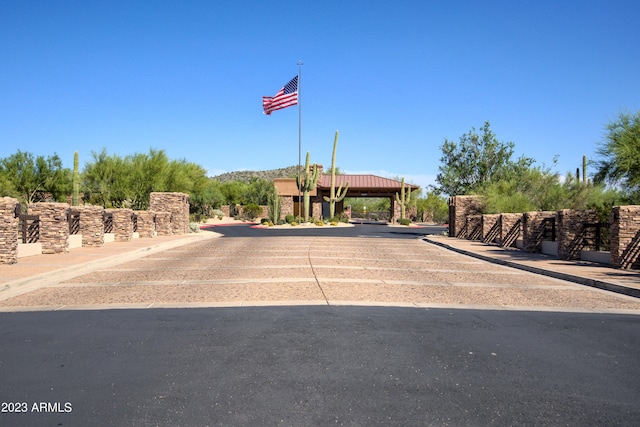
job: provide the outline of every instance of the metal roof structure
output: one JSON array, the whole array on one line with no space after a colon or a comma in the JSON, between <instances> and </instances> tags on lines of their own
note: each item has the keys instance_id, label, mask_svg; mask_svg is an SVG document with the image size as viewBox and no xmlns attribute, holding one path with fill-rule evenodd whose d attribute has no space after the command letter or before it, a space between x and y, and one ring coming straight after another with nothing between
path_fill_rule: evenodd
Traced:
<instances>
[{"instance_id":1,"label":"metal roof structure","mask_svg":"<svg viewBox=\"0 0 640 427\"><path fill-rule=\"evenodd\" d=\"M361 175L337 174L335 177L335 187L349 183L349 187L346 197L394 197L396 193L401 193L401 181L381 177L374 175ZM297 196L299 192L296 185L295 179L289 178L278 178L273 180L281 196ZM316 196L315 194L328 195L331 188L331 175L323 174L320 178L316 187L309 195ZM411 184L405 183L405 186L413 191L419 189L419 186Z\"/></svg>"}]
</instances>

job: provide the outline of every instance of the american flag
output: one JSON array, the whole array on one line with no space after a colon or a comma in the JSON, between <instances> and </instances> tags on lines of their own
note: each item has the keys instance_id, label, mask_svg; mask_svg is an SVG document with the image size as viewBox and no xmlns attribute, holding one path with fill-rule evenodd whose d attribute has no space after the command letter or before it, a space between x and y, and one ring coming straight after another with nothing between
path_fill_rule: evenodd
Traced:
<instances>
[{"instance_id":1,"label":"american flag","mask_svg":"<svg viewBox=\"0 0 640 427\"><path fill-rule=\"evenodd\" d=\"M272 97L268 96L263 96L263 106L264 114L270 115L272 111L286 108L298 104L298 76L296 76L278 91L276 95Z\"/></svg>"}]
</instances>

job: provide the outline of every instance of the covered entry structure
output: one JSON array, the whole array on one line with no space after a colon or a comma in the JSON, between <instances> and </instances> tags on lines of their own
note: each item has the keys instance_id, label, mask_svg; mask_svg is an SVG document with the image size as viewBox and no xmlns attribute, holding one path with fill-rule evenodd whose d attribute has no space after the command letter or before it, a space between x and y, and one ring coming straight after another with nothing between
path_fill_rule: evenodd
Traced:
<instances>
[{"instance_id":1,"label":"covered entry structure","mask_svg":"<svg viewBox=\"0 0 640 427\"><path fill-rule=\"evenodd\" d=\"M401 181L394 180L374 175L339 174L335 176L335 184L336 188L343 186L348 182L349 186L346 197L361 197L386 198L390 199L392 223L400 220L400 206L396 203L395 194L401 192ZM274 184L282 198L282 215L292 214L296 215L301 211L298 207L301 202L298 198L299 194L295 179L288 178L274 179ZM328 218L328 202L324 202L324 196L330 197L331 183L331 175L320 175L316 189L311 193L310 216L315 219ZM336 215L344 211L344 202L336 202ZM420 187L412 184L405 184L406 190L416 191ZM415 215L415 210L407 212L407 216Z\"/></svg>"}]
</instances>

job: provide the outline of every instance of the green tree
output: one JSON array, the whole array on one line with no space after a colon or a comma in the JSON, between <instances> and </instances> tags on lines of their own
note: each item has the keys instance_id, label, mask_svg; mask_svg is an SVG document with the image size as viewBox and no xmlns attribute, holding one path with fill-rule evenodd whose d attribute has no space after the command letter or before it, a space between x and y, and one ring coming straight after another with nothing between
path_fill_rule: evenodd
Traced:
<instances>
[{"instance_id":1,"label":"green tree","mask_svg":"<svg viewBox=\"0 0 640 427\"><path fill-rule=\"evenodd\" d=\"M269 201L269 198L273 191L274 186L273 181L264 179L265 178L252 177L246 189L244 196L244 203L247 204L254 203L258 205L267 205Z\"/></svg>"},{"instance_id":2,"label":"green tree","mask_svg":"<svg viewBox=\"0 0 640 427\"><path fill-rule=\"evenodd\" d=\"M470 194L476 191L483 185L489 182L504 179L516 175L531 166L535 160L523 156L516 161L512 160L515 145L511 142L504 143L499 141L491 129L489 121L485 121L480 134L473 128L461 137L458 143L446 139L441 147L442 152L441 163L437 177L438 186L435 191L449 195Z\"/></svg>"},{"instance_id":3,"label":"green tree","mask_svg":"<svg viewBox=\"0 0 640 427\"><path fill-rule=\"evenodd\" d=\"M620 113L617 119L607 125L605 138L598 147L597 154L601 157L596 163L598 170L594 179L599 182L605 182L619 186L625 192L632 203L640 203L640 110L634 114L626 113Z\"/></svg>"},{"instance_id":4,"label":"green tree","mask_svg":"<svg viewBox=\"0 0 640 427\"><path fill-rule=\"evenodd\" d=\"M448 202L446 198L433 191L428 191L426 197L420 197L416 199L416 202L418 217L425 221L431 221L437 223L446 223L448 220Z\"/></svg>"},{"instance_id":5,"label":"green tree","mask_svg":"<svg viewBox=\"0 0 640 427\"><path fill-rule=\"evenodd\" d=\"M1 174L3 178L0 183L6 190L17 197L21 202L28 203L38 202L47 200L64 201L71 192L71 170L63 168L61 158L56 154L47 157L41 156L35 157L30 153L18 150L17 153L1 160L0 164Z\"/></svg>"},{"instance_id":6,"label":"green tree","mask_svg":"<svg viewBox=\"0 0 640 427\"><path fill-rule=\"evenodd\" d=\"M124 160L116 155L109 155L104 147L100 152L91 152L93 161L87 163L84 168L82 174L82 186L84 190L84 200L91 204L100 205L106 208L121 207L126 199L127 189L127 180Z\"/></svg>"}]
</instances>

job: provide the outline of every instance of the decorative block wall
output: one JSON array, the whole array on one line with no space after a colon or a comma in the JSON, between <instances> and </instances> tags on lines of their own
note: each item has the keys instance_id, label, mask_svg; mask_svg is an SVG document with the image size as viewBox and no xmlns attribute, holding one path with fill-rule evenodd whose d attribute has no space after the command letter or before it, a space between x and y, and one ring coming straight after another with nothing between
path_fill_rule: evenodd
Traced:
<instances>
[{"instance_id":1,"label":"decorative block wall","mask_svg":"<svg viewBox=\"0 0 640 427\"><path fill-rule=\"evenodd\" d=\"M69 226L67 214L70 207L67 203L55 203L41 202L28 205L28 214L33 215L38 215L40 220L40 236L39 241L42 245L42 254L51 254L68 253L69 249Z\"/></svg>"},{"instance_id":2,"label":"decorative block wall","mask_svg":"<svg viewBox=\"0 0 640 427\"><path fill-rule=\"evenodd\" d=\"M172 235L171 218L171 212L158 212L154 211L155 216L156 220L156 232L158 236Z\"/></svg>"},{"instance_id":3,"label":"decorative block wall","mask_svg":"<svg viewBox=\"0 0 640 427\"><path fill-rule=\"evenodd\" d=\"M636 205L630 206L617 206L613 208L610 218L610 245L612 265L619 268L628 269L640 269L640 206Z\"/></svg>"},{"instance_id":4,"label":"decorative block wall","mask_svg":"<svg viewBox=\"0 0 640 427\"><path fill-rule=\"evenodd\" d=\"M582 237L584 223L594 223L598 222L597 212L593 210L583 211L564 209L557 212L557 218L556 222L557 228L558 254L559 259L568 260L580 259L580 250L595 250L595 246L591 247L585 246Z\"/></svg>"},{"instance_id":5,"label":"decorative block wall","mask_svg":"<svg viewBox=\"0 0 640 427\"><path fill-rule=\"evenodd\" d=\"M137 217L137 229L138 233L141 238L151 238L156 236L155 213L147 210L143 211L136 211Z\"/></svg>"},{"instance_id":6,"label":"decorative block wall","mask_svg":"<svg viewBox=\"0 0 640 427\"><path fill-rule=\"evenodd\" d=\"M556 212L546 211L537 211L535 212L527 212L523 214L522 226L523 238L523 249L528 252L538 253L542 252L542 245L544 230L544 225L543 221L548 218L556 218Z\"/></svg>"},{"instance_id":7,"label":"decorative block wall","mask_svg":"<svg viewBox=\"0 0 640 427\"><path fill-rule=\"evenodd\" d=\"M133 240L133 223L132 219L133 209L109 209L106 211L112 213L113 217L113 231L115 242L127 242Z\"/></svg>"},{"instance_id":8,"label":"decorative block wall","mask_svg":"<svg viewBox=\"0 0 640 427\"><path fill-rule=\"evenodd\" d=\"M84 206L75 206L71 209L78 211L80 214L80 233L82 236L82 247L100 247L104 245L104 237L103 208L100 206L92 206L86 205Z\"/></svg>"},{"instance_id":9,"label":"decorative block wall","mask_svg":"<svg viewBox=\"0 0 640 427\"><path fill-rule=\"evenodd\" d=\"M503 247L515 247L517 239L522 236L522 231L521 227L522 221L522 213L503 213L500 220L502 229L500 239L500 245Z\"/></svg>"},{"instance_id":10,"label":"decorative block wall","mask_svg":"<svg viewBox=\"0 0 640 427\"><path fill-rule=\"evenodd\" d=\"M467 226L466 219L468 215L474 215L481 214L482 208L482 198L479 196L472 196L465 195L461 196L453 196L449 198L449 236L455 237L466 238L467 236Z\"/></svg>"},{"instance_id":11,"label":"decorative block wall","mask_svg":"<svg viewBox=\"0 0 640 427\"><path fill-rule=\"evenodd\" d=\"M477 214L475 215L467 215L467 226L466 239L471 240L482 240L482 215Z\"/></svg>"},{"instance_id":12,"label":"decorative block wall","mask_svg":"<svg viewBox=\"0 0 640 427\"><path fill-rule=\"evenodd\" d=\"M189 225L189 195L182 193L172 192L174 193L162 192L152 192L150 195L150 210L156 212L169 212L171 216L170 220L171 226L171 234L186 234L190 232Z\"/></svg>"},{"instance_id":13,"label":"decorative block wall","mask_svg":"<svg viewBox=\"0 0 640 427\"><path fill-rule=\"evenodd\" d=\"M0 200L0 264L13 264L17 262L18 258L18 241L19 235L18 230L19 224L19 220L15 215L15 209L19 204L19 200L9 197L2 197Z\"/></svg>"},{"instance_id":14,"label":"decorative block wall","mask_svg":"<svg viewBox=\"0 0 640 427\"><path fill-rule=\"evenodd\" d=\"M486 214L482 216L482 231L481 238L484 243L495 243L500 237L501 231L500 214Z\"/></svg>"}]
</instances>

